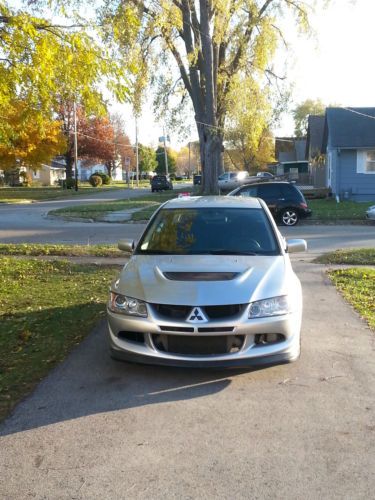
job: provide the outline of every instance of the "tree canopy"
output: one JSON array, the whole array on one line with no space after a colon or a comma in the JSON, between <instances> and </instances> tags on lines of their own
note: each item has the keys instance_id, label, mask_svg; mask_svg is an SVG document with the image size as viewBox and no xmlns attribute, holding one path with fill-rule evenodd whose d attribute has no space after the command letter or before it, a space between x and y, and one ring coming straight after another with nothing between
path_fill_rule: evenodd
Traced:
<instances>
[{"instance_id":1,"label":"tree canopy","mask_svg":"<svg viewBox=\"0 0 375 500\"><path fill-rule=\"evenodd\" d=\"M8 104L7 108L2 110L1 121L4 132L0 141L0 169L5 170L9 170L17 166L25 166L37 170L44 164L48 164L51 158L59 154L66 149L66 141L61 129L61 123L49 117L37 110L30 110L25 102L18 100Z\"/></svg>"},{"instance_id":2,"label":"tree canopy","mask_svg":"<svg viewBox=\"0 0 375 500\"><path fill-rule=\"evenodd\" d=\"M166 174L166 166L165 161L164 146L159 146L156 151L156 157L157 165L155 170L159 174ZM166 148L168 165L168 173L170 174L175 173L176 169L176 162L177 154L170 148Z\"/></svg>"},{"instance_id":3,"label":"tree canopy","mask_svg":"<svg viewBox=\"0 0 375 500\"><path fill-rule=\"evenodd\" d=\"M111 56L111 50L106 46L98 42L95 35L72 20L57 25L52 19L36 16L27 11L10 6L7 2L0 2L0 117L0 143L9 144L15 132L4 119L7 114L7 109L15 102L25 102L17 124L18 130L27 129L37 115L48 118L55 113L61 115L61 108L76 102L84 106L86 110L102 114L105 109L105 100L103 94L103 80L109 89L115 90L119 99L124 99L127 94L125 75L126 66Z\"/></svg>"},{"instance_id":4,"label":"tree canopy","mask_svg":"<svg viewBox=\"0 0 375 500\"><path fill-rule=\"evenodd\" d=\"M293 116L295 124L295 135L298 137L302 137L307 134L308 118L309 115L324 115L325 113L326 105L319 99L316 100L308 99L297 105L293 112Z\"/></svg>"},{"instance_id":5,"label":"tree canopy","mask_svg":"<svg viewBox=\"0 0 375 500\"><path fill-rule=\"evenodd\" d=\"M161 2L134 0L115 0L105 4L103 19L107 24L109 32L123 53L141 56L141 70L137 75L144 85L148 75L158 75L160 86L167 100L176 93L184 100L185 94L189 96L193 108L200 144L200 152L203 175L203 190L207 193L217 192L217 178L221 168L224 134L231 90L237 77L251 76L253 80L267 78L272 79L276 76L271 63L279 40L282 35L278 21L286 10L296 15L298 27L307 28L308 5L301 0L167 0ZM174 80L166 69L171 66L172 59L179 73L179 78ZM163 72L167 75L164 79Z\"/></svg>"}]
</instances>

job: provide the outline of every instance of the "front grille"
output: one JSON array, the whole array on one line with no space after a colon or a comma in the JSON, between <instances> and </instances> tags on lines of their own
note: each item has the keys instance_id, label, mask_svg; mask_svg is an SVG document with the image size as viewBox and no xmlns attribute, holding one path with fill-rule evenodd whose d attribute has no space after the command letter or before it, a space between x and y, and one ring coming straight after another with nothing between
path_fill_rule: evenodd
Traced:
<instances>
[{"instance_id":1,"label":"front grille","mask_svg":"<svg viewBox=\"0 0 375 500\"><path fill-rule=\"evenodd\" d=\"M210 306L203 307L205 312L210 319L226 318L234 316L242 312L245 306L242 304L234 304L230 305Z\"/></svg>"},{"instance_id":2,"label":"front grille","mask_svg":"<svg viewBox=\"0 0 375 500\"><path fill-rule=\"evenodd\" d=\"M245 304L233 304L229 305L200 306L201 308L206 315L208 319L220 319L233 317L243 312L243 311L246 306ZM186 305L178 305L156 304L150 304L160 316L170 319L180 319L186 320L194 306Z\"/></svg>"},{"instance_id":3,"label":"front grille","mask_svg":"<svg viewBox=\"0 0 375 500\"><path fill-rule=\"evenodd\" d=\"M171 305L157 304L153 304L153 306L160 315L167 318L182 319L186 319L192 308L191 306L183 305Z\"/></svg>"},{"instance_id":4,"label":"front grille","mask_svg":"<svg viewBox=\"0 0 375 500\"><path fill-rule=\"evenodd\" d=\"M232 332L234 329L234 327L199 327L198 330L198 332L203 333L209 333L228 332Z\"/></svg>"},{"instance_id":5,"label":"front grille","mask_svg":"<svg viewBox=\"0 0 375 500\"><path fill-rule=\"evenodd\" d=\"M194 328L192 327L182 327L164 326L159 326L159 327L161 331L172 332L177 332L192 333L194 332Z\"/></svg>"},{"instance_id":6,"label":"front grille","mask_svg":"<svg viewBox=\"0 0 375 500\"><path fill-rule=\"evenodd\" d=\"M167 352L172 354L181 355L199 356L216 355L234 353L238 352L242 348L244 341L244 335L202 336L153 334L152 338L155 348L163 352Z\"/></svg>"}]
</instances>

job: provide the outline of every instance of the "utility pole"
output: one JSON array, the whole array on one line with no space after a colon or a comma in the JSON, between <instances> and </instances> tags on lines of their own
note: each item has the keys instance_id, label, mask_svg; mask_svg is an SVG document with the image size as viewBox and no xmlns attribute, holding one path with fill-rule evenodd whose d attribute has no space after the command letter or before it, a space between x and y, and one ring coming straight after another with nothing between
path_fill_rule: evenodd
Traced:
<instances>
[{"instance_id":1,"label":"utility pole","mask_svg":"<svg viewBox=\"0 0 375 500\"><path fill-rule=\"evenodd\" d=\"M165 163L166 175L168 175L168 162L166 146L166 139L165 132L165 128L163 125L163 133L164 151Z\"/></svg>"},{"instance_id":2,"label":"utility pole","mask_svg":"<svg viewBox=\"0 0 375 500\"><path fill-rule=\"evenodd\" d=\"M78 191L78 167L77 163L78 159L78 154L77 133L77 123L76 108L76 104L74 101L73 105L74 123L74 162L75 168L74 166L75 174L75 191Z\"/></svg>"},{"instance_id":3,"label":"utility pole","mask_svg":"<svg viewBox=\"0 0 375 500\"><path fill-rule=\"evenodd\" d=\"M137 115L135 118L135 126L136 144L136 184L138 188L139 186L139 160L138 141L138 134Z\"/></svg>"},{"instance_id":4,"label":"utility pole","mask_svg":"<svg viewBox=\"0 0 375 500\"><path fill-rule=\"evenodd\" d=\"M191 170L191 143L190 140L188 144L189 152L189 161L188 166L189 164L188 171L188 178L190 178Z\"/></svg>"}]
</instances>

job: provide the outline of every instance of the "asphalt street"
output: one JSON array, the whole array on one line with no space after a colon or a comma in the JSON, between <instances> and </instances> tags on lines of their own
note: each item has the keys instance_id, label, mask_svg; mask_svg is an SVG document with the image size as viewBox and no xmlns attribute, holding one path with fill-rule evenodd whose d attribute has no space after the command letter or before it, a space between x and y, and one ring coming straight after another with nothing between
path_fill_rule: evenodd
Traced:
<instances>
[{"instance_id":1,"label":"asphalt street","mask_svg":"<svg viewBox=\"0 0 375 500\"><path fill-rule=\"evenodd\" d=\"M139 224L98 223L64 221L60 219L48 219L48 211L67 206L123 199L129 199L149 193L149 189L121 189L123 190L104 192L70 200L42 202L30 204L18 204L0 205L0 242L9 243L18 243L23 242L87 244L104 243L115 243L121 238L138 238L146 226ZM319 253L329 250L348 247L372 247L375 243L375 225L321 225L301 224L293 228L280 227L282 234L289 238L305 238L308 244L308 252Z\"/></svg>"},{"instance_id":2,"label":"asphalt street","mask_svg":"<svg viewBox=\"0 0 375 500\"><path fill-rule=\"evenodd\" d=\"M372 499L375 485L375 386L374 335L337 293L327 280L322 267L296 260L294 266L303 283L305 307L301 359L293 364L251 371L209 371L151 367L111 361L107 352L104 324L100 326L74 352L41 383L33 394L19 405L13 414L0 428L0 497L4 499L101 499L105 498L180 499L246 498L257 499Z\"/></svg>"}]
</instances>

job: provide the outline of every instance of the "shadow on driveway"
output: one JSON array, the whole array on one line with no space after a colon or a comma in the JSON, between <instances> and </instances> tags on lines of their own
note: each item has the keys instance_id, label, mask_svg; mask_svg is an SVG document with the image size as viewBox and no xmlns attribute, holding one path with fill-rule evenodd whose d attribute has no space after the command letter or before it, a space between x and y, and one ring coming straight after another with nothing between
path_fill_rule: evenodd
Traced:
<instances>
[{"instance_id":1,"label":"shadow on driveway","mask_svg":"<svg viewBox=\"0 0 375 500\"><path fill-rule=\"evenodd\" d=\"M0 435L6 435L89 415L154 404L197 398L218 393L230 385L232 376L250 370L209 370L148 366L113 361L109 356L106 335L106 326L104 321L94 331L78 348L73 351L63 363L54 369L46 379L41 382L32 395L19 404L11 415L0 427Z\"/></svg>"}]
</instances>

